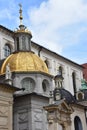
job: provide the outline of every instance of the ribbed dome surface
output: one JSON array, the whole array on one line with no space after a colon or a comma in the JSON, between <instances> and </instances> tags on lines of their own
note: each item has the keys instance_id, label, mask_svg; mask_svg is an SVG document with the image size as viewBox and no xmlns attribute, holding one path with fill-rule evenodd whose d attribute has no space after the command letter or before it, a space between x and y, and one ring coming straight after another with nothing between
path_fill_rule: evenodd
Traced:
<instances>
[{"instance_id":1,"label":"ribbed dome surface","mask_svg":"<svg viewBox=\"0 0 87 130\"><path fill-rule=\"evenodd\" d=\"M24 72L22 71L26 72L31 71L36 71L41 72L48 73L48 70L46 65L42 59L37 56L37 55L32 52L19 52L17 53L11 54L10 56L6 58L6 59L3 63L1 69L1 74L4 74L6 70L6 66L9 64L11 72L15 71L18 72L16 71L21 72L19 71Z\"/></svg>"}]
</instances>

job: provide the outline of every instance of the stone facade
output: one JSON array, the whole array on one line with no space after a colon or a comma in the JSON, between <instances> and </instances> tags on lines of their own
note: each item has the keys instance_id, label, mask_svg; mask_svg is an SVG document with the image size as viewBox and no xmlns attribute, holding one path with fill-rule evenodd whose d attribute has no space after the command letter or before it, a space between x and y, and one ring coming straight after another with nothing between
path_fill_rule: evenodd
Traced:
<instances>
[{"instance_id":1,"label":"stone facade","mask_svg":"<svg viewBox=\"0 0 87 130\"><path fill-rule=\"evenodd\" d=\"M63 100L62 100L57 103L59 104L54 104L47 106L44 107L44 108L48 113L47 120L48 118L48 124L49 130L59 130L57 129L62 130L86 130L87 128L86 119L86 115L85 115L86 113L84 111L84 106L83 106L79 104L75 105L77 104L69 104L69 105Z\"/></svg>"},{"instance_id":2,"label":"stone facade","mask_svg":"<svg viewBox=\"0 0 87 130\"><path fill-rule=\"evenodd\" d=\"M59 129L64 130L71 130L71 115L73 112L73 111L72 107L68 106L64 100L61 100L57 103L59 104L54 104L44 107L44 109L48 111L48 116L47 116L49 124L49 130L58 130L60 126L61 128Z\"/></svg>"},{"instance_id":3,"label":"stone facade","mask_svg":"<svg viewBox=\"0 0 87 130\"><path fill-rule=\"evenodd\" d=\"M58 54L51 51L33 42L31 42L30 36L28 42L28 38L29 34L27 32L27 37L25 32L19 34L19 31L15 40L16 44L16 50L14 48L14 40L13 38L14 32L11 31L1 26L0 27L0 47L1 52L0 59L1 59L0 66L1 67L4 61L3 58L5 58L5 49L2 49L8 44L11 50L11 54L14 50L16 51L20 50L21 53L21 51L26 52L27 50L27 45L29 50L29 51L33 51L37 55L45 62L48 68L49 73L45 73L37 71L19 71L15 70L11 72L11 77L10 82L6 82L6 75L4 72L0 77L0 82L3 83L11 83L11 87L15 86L20 89L22 90L19 91L14 93L13 120L13 126L12 123L12 107L13 99L12 95L14 91L6 88L8 88L8 85L5 89L1 89L0 94L1 98L0 102L1 112L1 118L0 116L1 123L0 125L3 125L0 130L13 130L11 129L18 130L58 130L56 129L63 130L76 130L77 126L79 130L86 130L86 122L85 113L84 109L85 109L84 105L79 104L75 106L72 101L73 101L71 97L76 100L75 104L79 103L78 102L76 98L76 94L81 88L81 80L83 76L82 66L78 65L77 63L73 62L68 59L63 57ZM49 95L50 91L53 91L56 86L55 85L54 77L59 73L59 72L60 67L61 69L61 74L63 78L63 84L62 89L65 95L64 94L56 105L54 101L50 106L49 101ZM82 128L79 129L79 125L78 123L80 120L80 126L82 121ZM26 39L21 41L21 39L23 34L25 38ZM20 41L20 49L17 45L17 41L19 43ZM23 46L23 43L26 43L26 46ZM78 125L75 124L75 120L76 121ZM47 106L45 107L43 109L43 106Z\"/></svg>"},{"instance_id":4,"label":"stone facade","mask_svg":"<svg viewBox=\"0 0 87 130\"><path fill-rule=\"evenodd\" d=\"M13 130L13 124L12 126L13 122L13 94L17 89L11 86L7 85L3 84L5 85L1 84L0 85L0 130Z\"/></svg>"},{"instance_id":5,"label":"stone facade","mask_svg":"<svg viewBox=\"0 0 87 130\"><path fill-rule=\"evenodd\" d=\"M63 82L63 86L66 90L70 90L71 93L74 94L74 90L72 77L73 71L75 74L76 90L78 91L81 87L81 79L83 79L83 68L79 65L77 63L73 62L66 58L61 56L58 54L51 51L46 48L43 48L45 47L39 45L34 42L31 41L32 45L31 43L31 49L34 53L35 51L35 54L39 55L41 59L43 59L46 63L48 67L49 73L54 76L57 74L60 66L62 67L62 71L64 79ZM6 43L8 42L9 46L11 43L11 52L15 51L14 50L14 44L13 33L8 31L5 27L4 29L1 25L1 29L4 30L2 31L0 36L1 38L0 42L1 50L0 48L1 55L2 55L0 59L6 58L4 56L4 49L3 49ZM4 34L4 31L5 31L8 32ZM7 39L7 41L4 41L4 39ZM7 35L8 34L10 35Z\"/></svg>"},{"instance_id":6,"label":"stone facade","mask_svg":"<svg viewBox=\"0 0 87 130\"><path fill-rule=\"evenodd\" d=\"M47 119L45 110L43 108L44 104L47 105L49 101L49 98L35 93L30 93L32 94L23 95L19 97L15 97L14 104L14 130L43 130L41 129L46 130L47 128Z\"/></svg>"},{"instance_id":7,"label":"stone facade","mask_svg":"<svg viewBox=\"0 0 87 130\"><path fill-rule=\"evenodd\" d=\"M72 115L71 114L72 123L71 127L72 125L72 130L74 130L75 124L78 122L81 122L82 127L81 125L80 128L81 126L83 130L86 130L87 128L86 119L86 115L85 111L84 106L77 104L79 105L73 104L72 103L72 107L74 111ZM79 121L78 119L76 123L76 121L75 118L79 119Z\"/></svg>"},{"instance_id":8,"label":"stone facade","mask_svg":"<svg viewBox=\"0 0 87 130\"><path fill-rule=\"evenodd\" d=\"M9 45L10 49L11 47L11 52L15 51L14 50L14 45L13 34L11 30L8 30L4 27L0 25L0 59L2 59L6 58L4 48L5 50L5 45Z\"/></svg>"}]
</instances>

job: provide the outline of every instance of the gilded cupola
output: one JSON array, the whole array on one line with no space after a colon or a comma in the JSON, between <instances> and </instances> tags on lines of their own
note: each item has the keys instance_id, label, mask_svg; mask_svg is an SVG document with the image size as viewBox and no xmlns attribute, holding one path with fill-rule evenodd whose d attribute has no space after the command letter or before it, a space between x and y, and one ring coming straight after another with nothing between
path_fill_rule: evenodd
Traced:
<instances>
[{"instance_id":1,"label":"gilded cupola","mask_svg":"<svg viewBox=\"0 0 87 130\"><path fill-rule=\"evenodd\" d=\"M32 52L18 52L13 54L12 54L7 58L6 59L3 64L1 70L1 74L5 73L6 70L6 66L9 64L11 72L15 72L13 71L20 72L29 72L27 71L41 72L48 73L48 70L45 64L42 59L37 56L37 55Z\"/></svg>"},{"instance_id":2,"label":"gilded cupola","mask_svg":"<svg viewBox=\"0 0 87 130\"><path fill-rule=\"evenodd\" d=\"M31 32L22 24L23 15L22 17L22 7L20 4L20 11L19 9L20 17L19 15L20 20L20 24L18 29L14 32L14 38L15 48L15 52L6 58L6 59L3 63L1 69L1 74L4 74L6 71L6 66L9 64L11 72L32 72L30 71L37 72L41 72L48 73L48 70L46 65L42 59L31 51L31 40L32 36Z\"/></svg>"}]
</instances>

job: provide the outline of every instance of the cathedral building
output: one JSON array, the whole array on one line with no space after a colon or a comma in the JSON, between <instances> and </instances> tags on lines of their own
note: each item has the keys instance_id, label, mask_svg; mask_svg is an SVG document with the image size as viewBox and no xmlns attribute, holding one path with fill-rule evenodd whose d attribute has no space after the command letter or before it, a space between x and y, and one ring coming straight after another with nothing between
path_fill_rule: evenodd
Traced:
<instances>
[{"instance_id":1,"label":"cathedral building","mask_svg":"<svg viewBox=\"0 0 87 130\"><path fill-rule=\"evenodd\" d=\"M32 33L23 25L22 20L23 19L22 12L22 7L20 4L20 24L18 30L12 31L4 26L0 25L0 91L0 126L0 130L86 130L87 128L87 88L82 86L83 74L83 67L80 65L42 46L32 41Z\"/></svg>"}]
</instances>

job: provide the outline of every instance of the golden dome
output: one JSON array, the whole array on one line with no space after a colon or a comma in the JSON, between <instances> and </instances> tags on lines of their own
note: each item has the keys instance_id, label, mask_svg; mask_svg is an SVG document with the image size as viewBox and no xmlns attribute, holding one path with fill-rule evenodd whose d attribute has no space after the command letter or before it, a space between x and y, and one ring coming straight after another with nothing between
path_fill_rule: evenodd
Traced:
<instances>
[{"instance_id":1,"label":"golden dome","mask_svg":"<svg viewBox=\"0 0 87 130\"><path fill-rule=\"evenodd\" d=\"M28 71L32 72L31 71L37 72L35 71L40 72L48 73L48 70L46 65L43 60L38 57L37 55L32 52L19 52L17 53L11 54L10 56L6 58L6 59L2 65L1 70L1 74L4 74L6 70L6 66L9 64L11 72L30 72Z\"/></svg>"}]
</instances>

